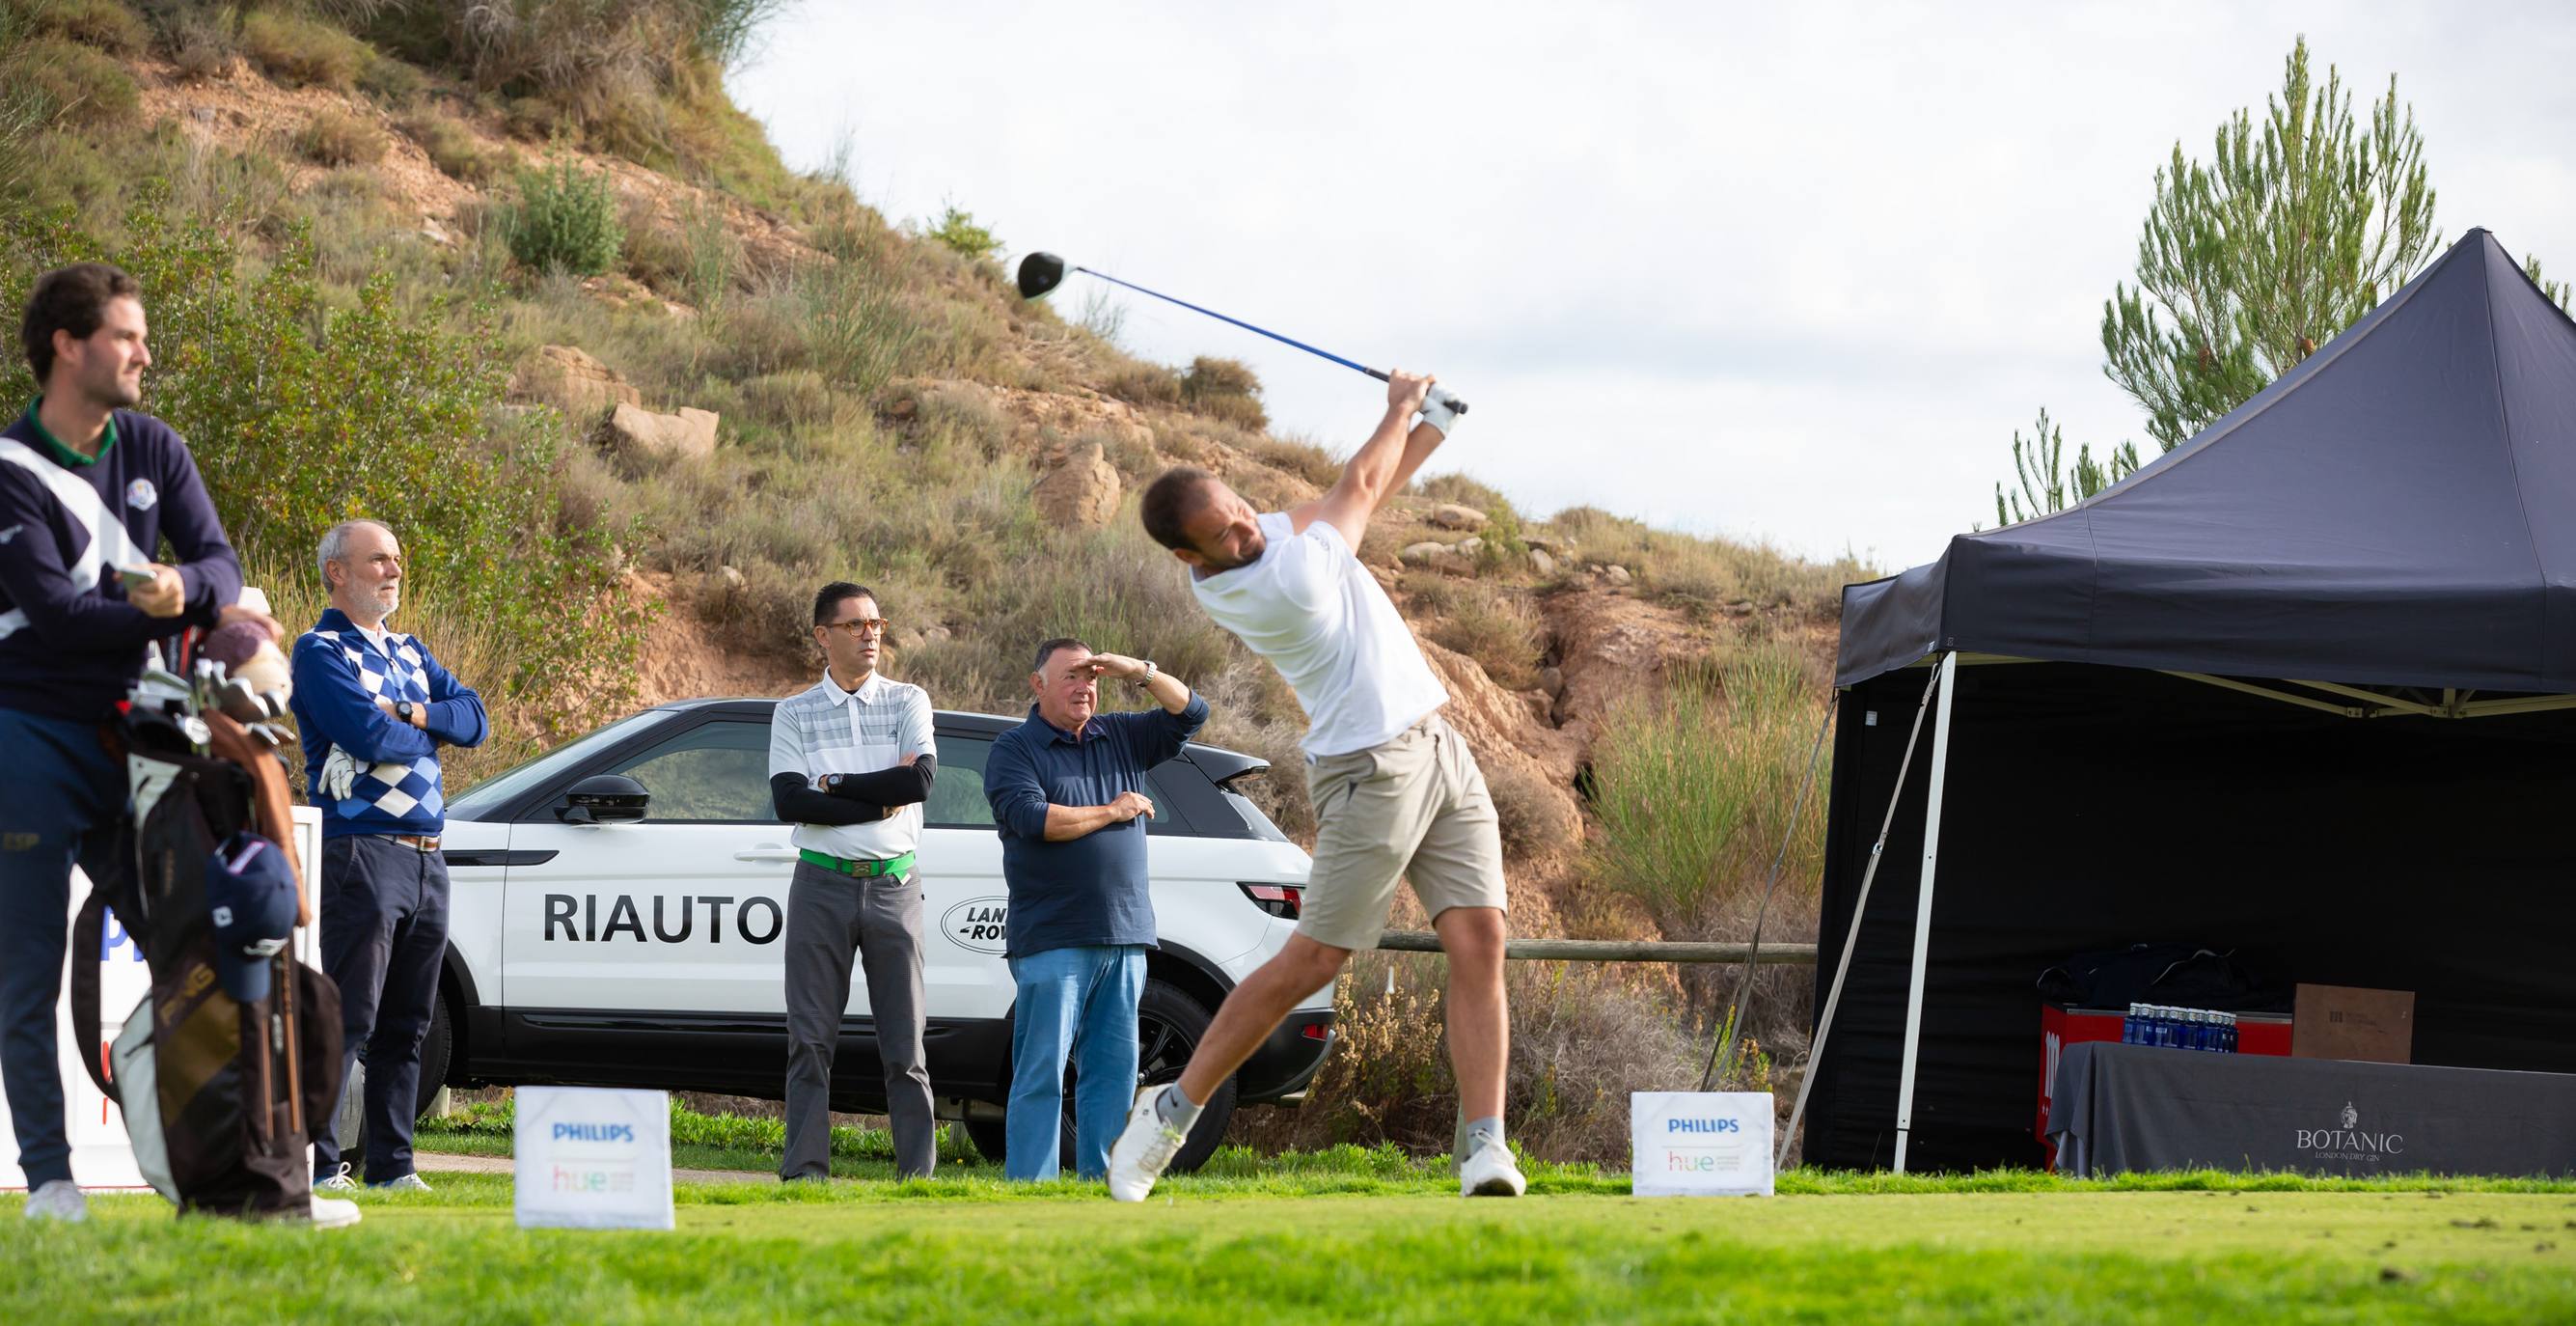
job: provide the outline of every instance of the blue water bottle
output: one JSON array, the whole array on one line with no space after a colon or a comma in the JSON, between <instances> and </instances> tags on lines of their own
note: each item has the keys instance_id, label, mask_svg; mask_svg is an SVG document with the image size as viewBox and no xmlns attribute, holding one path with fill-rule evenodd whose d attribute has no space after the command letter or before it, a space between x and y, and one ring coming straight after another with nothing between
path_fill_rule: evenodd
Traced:
<instances>
[{"instance_id":1,"label":"blue water bottle","mask_svg":"<svg viewBox=\"0 0 2576 1326\"><path fill-rule=\"evenodd\" d=\"M2127 1007L2123 1023L2121 1043L2125 1045L2134 1045L2139 1043L2140 1005L2132 1002Z\"/></svg>"}]
</instances>

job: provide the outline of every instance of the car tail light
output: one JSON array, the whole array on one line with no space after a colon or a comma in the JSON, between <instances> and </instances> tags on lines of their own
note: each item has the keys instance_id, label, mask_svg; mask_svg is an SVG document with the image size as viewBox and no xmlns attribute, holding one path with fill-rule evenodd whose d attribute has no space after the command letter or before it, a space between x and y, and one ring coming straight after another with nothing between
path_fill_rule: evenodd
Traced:
<instances>
[{"instance_id":1,"label":"car tail light","mask_svg":"<svg viewBox=\"0 0 2576 1326\"><path fill-rule=\"evenodd\" d=\"M1242 883L1238 886L1254 904L1268 914L1278 919L1297 920L1301 911L1302 886L1264 883Z\"/></svg>"},{"instance_id":2,"label":"car tail light","mask_svg":"<svg viewBox=\"0 0 2576 1326\"><path fill-rule=\"evenodd\" d=\"M1300 1031L1303 1038L1316 1041L1325 1041L1330 1039L1332 1035L1331 1027L1327 1023L1316 1022L1305 1025Z\"/></svg>"}]
</instances>

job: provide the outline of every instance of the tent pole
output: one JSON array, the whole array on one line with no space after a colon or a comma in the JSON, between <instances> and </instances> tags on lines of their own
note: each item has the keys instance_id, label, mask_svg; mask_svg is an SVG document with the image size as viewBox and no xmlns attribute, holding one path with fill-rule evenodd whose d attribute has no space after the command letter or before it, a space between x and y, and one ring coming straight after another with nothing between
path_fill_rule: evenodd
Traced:
<instances>
[{"instance_id":1,"label":"tent pole","mask_svg":"<svg viewBox=\"0 0 2576 1326\"><path fill-rule=\"evenodd\" d=\"M1937 672L1924 688L1897 773L1880 833L1873 844L1853 909L1851 923L1807 1058L1790 1119L1781 1134L1775 1166L1785 1165L1787 1154L1796 1137L1849 970L1871 890L1902 795L1926 709L1941 678Z\"/></svg>"},{"instance_id":2,"label":"tent pole","mask_svg":"<svg viewBox=\"0 0 2576 1326\"><path fill-rule=\"evenodd\" d=\"M1912 1117L1919 1037L1946 772L1952 723L1957 657L1955 651L1946 657L1938 679L1939 705L1935 725L1917 909L1896 1121L1895 1172L1904 1174Z\"/></svg>"}]
</instances>

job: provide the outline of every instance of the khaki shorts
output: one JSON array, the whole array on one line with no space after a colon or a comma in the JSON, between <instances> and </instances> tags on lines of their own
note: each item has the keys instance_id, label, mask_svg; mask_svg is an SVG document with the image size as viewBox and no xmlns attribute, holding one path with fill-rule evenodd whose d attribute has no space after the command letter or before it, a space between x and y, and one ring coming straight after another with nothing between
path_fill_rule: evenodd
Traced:
<instances>
[{"instance_id":1,"label":"khaki shorts","mask_svg":"<svg viewBox=\"0 0 2576 1326\"><path fill-rule=\"evenodd\" d=\"M1347 949L1375 948L1392 906L1399 877L1407 877L1429 916L1460 906L1508 909L1497 814L1483 777L1463 739L1435 713L1379 747L1315 760L1308 768L1309 789L1319 820L1311 877L1304 892L1297 932L1320 944Z\"/></svg>"}]
</instances>

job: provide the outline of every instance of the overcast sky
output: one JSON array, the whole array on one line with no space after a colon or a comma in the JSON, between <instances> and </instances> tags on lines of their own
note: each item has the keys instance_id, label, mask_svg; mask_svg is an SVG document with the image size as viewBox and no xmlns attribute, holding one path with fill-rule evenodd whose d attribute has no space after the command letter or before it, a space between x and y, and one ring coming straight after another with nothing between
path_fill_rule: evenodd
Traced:
<instances>
[{"instance_id":1,"label":"overcast sky","mask_svg":"<svg viewBox=\"0 0 2576 1326\"><path fill-rule=\"evenodd\" d=\"M2576 278L2576 9L2536 5L2087 4L1943 6L1502 4L879 4L802 0L730 84L796 167L812 168L845 142L859 193L894 220L929 217L953 200L1020 252L1040 248L1372 363L1435 371L1474 408L1433 469L1465 469L1541 516L1575 503L1824 557L1851 550L1889 570L1937 556L1949 534L1992 519L1992 485L2009 470L2009 439L2044 403L2075 440L2145 439L2138 409L2100 375L2100 306L2131 270L2155 172L2176 142L2202 159L2222 118L2273 93L2297 33L2367 101L2394 75L2422 130L2446 242L2472 225ZM1383 388L1346 370L1165 304L1128 296L1124 344L1158 361L1225 354L1259 370L1275 427L1347 451L1375 420ZM1078 276L1055 298L1070 317L1090 281Z\"/></svg>"}]
</instances>

